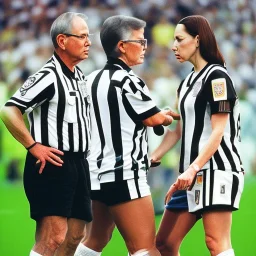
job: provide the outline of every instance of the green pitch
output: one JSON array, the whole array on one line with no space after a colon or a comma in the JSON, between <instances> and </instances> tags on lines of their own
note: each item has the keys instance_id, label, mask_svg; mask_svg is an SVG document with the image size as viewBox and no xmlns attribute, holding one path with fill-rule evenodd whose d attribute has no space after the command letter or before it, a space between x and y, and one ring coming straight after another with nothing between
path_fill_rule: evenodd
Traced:
<instances>
[{"instance_id":1,"label":"green pitch","mask_svg":"<svg viewBox=\"0 0 256 256\"><path fill-rule=\"evenodd\" d=\"M29 219L29 210L28 206L22 185L18 184L12 184L0 183L0 256L28 256L31 248L34 242L34 234L35 222ZM256 208L255 204L256 192L256 177L251 176L246 178L245 187L240 206L240 210L233 213L233 218L232 239L234 248L237 256L256 256L256 244L255 239L256 231ZM181 256L208 256L209 254L204 243L204 237L201 220L199 221L191 232L186 237L181 248ZM104 256L127 256L127 251L124 243L118 231L116 229L112 238L112 239L102 254ZM160 223L161 216L156 216L156 225Z\"/></svg>"}]
</instances>

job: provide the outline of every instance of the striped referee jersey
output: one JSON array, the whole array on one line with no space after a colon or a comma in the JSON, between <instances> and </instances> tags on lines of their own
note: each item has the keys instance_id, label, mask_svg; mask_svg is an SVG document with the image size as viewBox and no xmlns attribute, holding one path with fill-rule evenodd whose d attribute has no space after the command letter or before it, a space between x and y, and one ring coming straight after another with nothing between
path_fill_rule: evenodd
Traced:
<instances>
[{"instance_id":1,"label":"striped referee jersey","mask_svg":"<svg viewBox=\"0 0 256 256\"><path fill-rule=\"evenodd\" d=\"M87 77L88 93L91 98L91 125L92 129L90 154L88 158L90 172L94 172L93 176L98 175L98 180L102 183L124 180L146 176L147 171L149 168L147 128L141 121L161 111L156 106L149 94L149 90L143 81L137 76L133 72L125 63L118 59L109 59L104 69L95 71Z\"/></svg>"},{"instance_id":2,"label":"striped referee jersey","mask_svg":"<svg viewBox=\"0 0 256 256\"><path fill-rule=\"evenodd\" d=\"M207 169L230 170L237 172L243 171L243 168L239 153L240 135L240 121L239 102L235 91L233 82L224 67L219 65L207 64L199 73L191 72L181 84L178 89L179 105L179 109L182 119L182 137L180 163L180 173L184 172L195 159L206 144L212 132L211 115L219 113L229 113L229 118L219 147L212 157L201 169Z\"/></svg>"},{"instance_id":3,"label":"striped referee jersey","mask_svg":"<svg viewBox=\"0 0 256 256\"><path fill-rule=\"evenodd\" d=\"M22 113L27 113L30 126L30 131L34 140L46 146L50 146L64 151L77 152L85 152L89 149L90 134L89 129L90 125L89 114L89 105L87 96L86 83L85 78L81 70L76 66L74 73L65 65L55 52L50 60L36 73L28 78L21 88L17 90L15 94L7 101L6 106L15 106L19 108Z\"/></svg>"}]
</instances>

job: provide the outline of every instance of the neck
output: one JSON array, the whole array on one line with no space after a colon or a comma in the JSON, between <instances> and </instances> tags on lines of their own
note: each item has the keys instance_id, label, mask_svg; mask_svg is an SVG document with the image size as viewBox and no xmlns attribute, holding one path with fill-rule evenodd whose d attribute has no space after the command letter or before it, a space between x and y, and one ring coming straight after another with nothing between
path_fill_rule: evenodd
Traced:
<instances>
[{"instance_id":1,"label":"neck","mask_svg":"<svg viewBox=\"0 0 256 256\"><path fill-rule=\"evenodd\" d=\"M198 50L197 52L190 61L193 65L194 66L194 70L195 72L199 72L206 66L208 62L204 59L202 57Z\"/></svg>"},{"instance_id":2,"label":"neck","mask_svg":"<svg viewBox=\"0 0 256 256\"><path fill-rule=\"evenodd\" d=\"M74 72L75 68L75 67L80 61L74 59L69 55L65 52L58 49L55 49L55 51L58 55L60 58L68 68L69 69L73 72Z\"/></svg>"}]
</instances>

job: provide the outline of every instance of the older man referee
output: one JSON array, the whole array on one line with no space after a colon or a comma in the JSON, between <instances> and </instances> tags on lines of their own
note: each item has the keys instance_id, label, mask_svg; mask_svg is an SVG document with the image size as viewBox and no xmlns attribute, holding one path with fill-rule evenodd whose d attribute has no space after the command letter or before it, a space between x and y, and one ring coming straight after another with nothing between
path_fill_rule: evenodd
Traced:
<instances>
[{"instance_id":1,"label":"older man referee","mask_svg":"<svg viewBox=\"0 0 256 256\"><path fill-rule=\"evenodd\" d=\"M48 62L35 74L29 77L19 90L10 98L1 111L1 117L11 134L28 150L24 172L24 188L30 204L31 216L36 222L35 244L29 256L42 255L46 256L57 255L73 255L76 248L83 235L85 223L92 220L89 192L90 186L88 167L86 157L89 145L89 123L88 118L89 104L87 100L87 92L85 86L85 77L81 71L76 65L81 61L88 58L88 53L91 43L89 39L89 31L86 21L86 15L68 12L61 15L53 22L50 34L55 48L55 52ZM22 115L27 112L30 125L30 132L27 130Z\"/></svg>"}]
</instances>

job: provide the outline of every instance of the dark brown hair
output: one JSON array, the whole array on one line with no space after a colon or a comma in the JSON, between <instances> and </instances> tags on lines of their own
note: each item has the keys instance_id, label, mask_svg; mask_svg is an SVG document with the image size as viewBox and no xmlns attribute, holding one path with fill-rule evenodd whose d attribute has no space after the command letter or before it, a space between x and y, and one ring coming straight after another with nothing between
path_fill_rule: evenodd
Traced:
<instances>
[{"instance_id":1,"label":"dark brown hair","mask_svg":"<svg viewBox=\"0 0 256 256\"><path fill-rule=\"evenodd\" d=\"M178 24L182 24L185 26L186 30L190 35L194 37L199 36L199 48L201 56L208 62L214 64L216 64L225 65L225 61L218 47L218 45L214 34L211 28L209 23L205 17L198 15L191 15L193 16L188 16L182 19L178 22Z\"/></svg>"}]
</instances>

